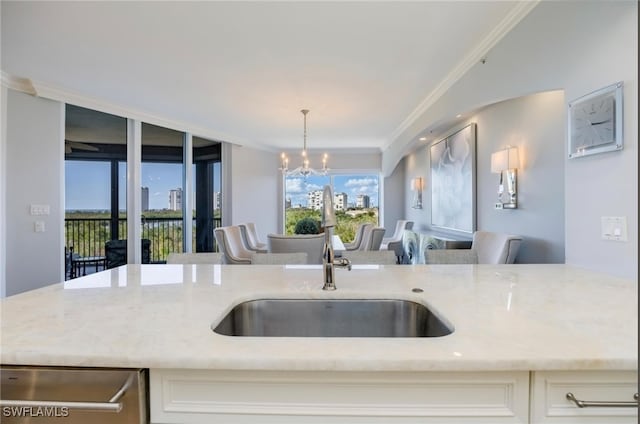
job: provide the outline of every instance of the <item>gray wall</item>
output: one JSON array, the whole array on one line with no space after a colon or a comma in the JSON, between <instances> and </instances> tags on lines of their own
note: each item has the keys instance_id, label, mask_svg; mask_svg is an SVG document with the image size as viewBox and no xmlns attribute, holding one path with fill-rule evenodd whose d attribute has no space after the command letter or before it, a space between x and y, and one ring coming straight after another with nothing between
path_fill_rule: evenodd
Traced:
<instances>
[{"instance_id":1,"label":"gray wall","mask_svg":"<svg viewBox=\"0 0 640 424\"><path fill-rule=\"evenodd\" d=\"M61 103L40 98L8 89L7 103L6 168L7 181L6 186L6 296L62 281L64 270L63 264L64 252L63 226L64 160L63 142L64 130L64 107ZM50 205L50 216L30 216L30 204ZM37 219L45 223L45 232L34 232L34 224Z\"/></svg>"},{"instance_id":2,"label":"gray wall","mask_svg":"<svg viewBox=\"0 0 640 424\"><path fill-rule=\"evenodd\" d=\"M477 123L476 158L477 214L477 229L522 235L525 240L517 258L517 263L564 263L564 141L564 97L562 92L556 91L532 95L498 103L485 108L468 119L461 127L471 122ZM494 210L494 204L497 198L498 175L490 172L490 154L507 146L518 146L522 165L518 171L518 210ZM425 190L423 194L423 209L411 209L412 192L407 192L405 207L407 219L415 220L414 228L420 231L430 231L431 193L429 166L429 145L419 149L404 159L406 171L404 186L408 189L412 178L420 176L425 179Z\"/></svg>"},{"instance_id":3,"label":"gray wall","mask_svg":"<svg viewBox=\"0 0 640 424\"><path fill-rule=\"evenodd\" d=\"M565 95L565 109L560 117L566 122L566 102L618 81L624 81L624 150L571 160L567 160L566 123L564 129L565 193L565 254L567 263L585 268L637 279L638 254L637 165L638 112L637 108L638 40L638 3L629 1L611 2L542 2L488 53L485 64L478 63L429 108L383 154L383 170L387 175L406 153L407 146L428 128L485 105L538 92L562 89ZM628 242L619 242L601 240L601 216L627 216Z\"/></svg>"},{"instance_id":4,"label":"gray wall","mask_svg":"<svg viewBox=\"0 0 640 424\"><path fill-rule=\"evenodd\" d=\"M405 170L405 159L403 159L389 176L384 178L384 187L383 212L384 216L381 224L386 228L385 237L392 237L395 228L397 220L403 220L407 214L405 204L406 195Z\"/></svg>"}]
</instances>

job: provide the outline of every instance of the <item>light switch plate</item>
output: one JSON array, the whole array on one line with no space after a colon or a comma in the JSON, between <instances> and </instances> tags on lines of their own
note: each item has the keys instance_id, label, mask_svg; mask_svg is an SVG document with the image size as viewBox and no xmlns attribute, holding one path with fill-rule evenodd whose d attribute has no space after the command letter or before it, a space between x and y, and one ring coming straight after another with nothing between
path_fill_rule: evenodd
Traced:
<instances>
[{"instance_id":1,"label":"light switch plate","mask_svg":"<svg viewBox=\"0 0 640 424\"><path fill-rule=\"evenodd\" d=\"M49 215L50 213L50 205L43 205L31 204L30 207L30 215L34 216Z\"/></svg>"},{"instance_id":2,"label":"light switch plate","mask_svg":"<svg viewBox=\"0 0 640 424\"><path fill-rule=\"evenodd\" d=\"M627 226L626 217L612 217L602 216L601 219L601 233L602 239L606 240L621 241L627 241Z\"/></svg>"}]
</instances>

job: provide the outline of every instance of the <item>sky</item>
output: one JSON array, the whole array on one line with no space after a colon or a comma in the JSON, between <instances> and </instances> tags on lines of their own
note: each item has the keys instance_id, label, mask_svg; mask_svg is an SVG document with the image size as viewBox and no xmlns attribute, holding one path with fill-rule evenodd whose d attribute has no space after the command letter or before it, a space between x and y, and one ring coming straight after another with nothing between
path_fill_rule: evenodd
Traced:
<instances>
[{"instance_id":1,"label":"sky","mask_svg":"<svg viewBox=\"0 0 640 424\"><path fill-rule=\"evenodd\" d=\"M65 210L110 210L110 163L97 161L65 161L65 185L66 195ZM372 207L378 207L378 176L374 174L370 175L349 175L318 176L300 177L286 177L286 198L290 198L294 207L298 205L307 206L307 193L314 190L320 190L333 179L334 193L347 193L348 199L348 204L355 204L357 194L366 194L370 196ZM149 208L159 210L168 208L169 200L169 190L182 187L181 164L152 163L142 162L141 175L142 186L149 187ZM119 197L120 209L124 209L126 202L126 164L122 161L119 166L120 190ZM214 191L220 191L220 178L215 178L214 183ZM219 175L219 163L215 174Z\"/></svg>"},{"instance_id":2,"label":"sky","mask_svg":"<svg viewBox=\"0 0 640 424\"><path fill-rule=\"evenodd\" d=\"M110 210L110 163L97 161L65 161L65 210ZM141 185L149 188L149 209L167 209L169 204L169 190L182 187L181 164L153 163L142 162L141 171ZM126 164L122 161L119 166L119 197L120 209L124 209L126 202ZM214 183L214 191L220 191L220 178L215 178ZM219 163L214 174L219 176Z\"/></svg>"},{"instance_id":3,"label":"sky","mask_svg":"<svg viewBox=\"0 0 640 424\"><path fill-rule=\"evenodd\" d=\"M355 203L358 194L365 194L370 196L371 207L379 207L378 196L378 183L379 179L377 175L369 175L357 174L355 175L312 176L306 178L302 177L286 177L286 190L285 199L291 199L292 207L302 206L307 207L307 193L316 190L322 190L325 184L331 184L331 178L333 178L333 190L335 194L343 192L347 194L347 203L350 205Z\"/></svg>"}]
</instances>

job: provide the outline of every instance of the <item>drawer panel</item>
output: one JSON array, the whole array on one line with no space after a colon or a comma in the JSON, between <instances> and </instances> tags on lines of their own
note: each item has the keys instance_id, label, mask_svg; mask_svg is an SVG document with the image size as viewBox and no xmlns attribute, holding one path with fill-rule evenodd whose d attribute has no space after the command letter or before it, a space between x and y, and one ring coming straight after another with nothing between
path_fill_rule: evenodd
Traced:
<instances>
[{"instance_id":1,"label":"drawer panel","mask_svg":"<svg viewBox=\"0 0 640 424\"><path fill-rule=\"evenodd\" d=\"M580 408L572 401L566 398L567 393L572 393L578 400L593 401L634 401L633 395L638 391L637 382L637 373L626 371L583 371L577 372L561 371L556 372L534 372L532 379L532 423L601 423L605 424L622 423L637 423L638 412L637 408L592 407Z\"/></svg>"},{"instance_id":2,"label":"drawer panel","mask_svg":"<svg viewBox=\"0 0 640 424\"><path fill-rule=\"evenodd\" d=\"M152 423L191 423L210 422L214 416L228 423L388 423L391 419L396 423L525 423L528 419L528 372L458 373L387 373L251 372L227 372L168 370L152 370L150 374Z\"/></svg>"}]
</instances>

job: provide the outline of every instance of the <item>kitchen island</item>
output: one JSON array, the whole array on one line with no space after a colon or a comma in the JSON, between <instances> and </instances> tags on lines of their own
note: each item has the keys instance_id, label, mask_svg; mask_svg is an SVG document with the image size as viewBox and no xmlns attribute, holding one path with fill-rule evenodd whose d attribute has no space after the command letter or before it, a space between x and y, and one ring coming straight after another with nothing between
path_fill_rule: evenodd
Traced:
<instances>
[{"instance_id":1,"label":"kitchen island","mask_svg":"<svg viewBox=\"0 0 640 424\"><path fill-rule=\"evenodd\" d=\"M150 368L151 379L151 409L153 422L199 422L208 413L226 417L223 422L257 422L255 416L271 417L272 422L302 422L300 416L321 422L377 422L380 416L403 418L404 422L424 422L435 410L441 422L554 422L553 408L578 410L568 401L547 405L548 392L567 385L593 382L625 396L618 401L633 400L627 389L637 387L637 282L562 265L524 265L354 266L353 271L336 270L336 292L322 292L322 270L317 266L128 265L7 298L2 301L1 364L100 367ZM233 306L246 300L272 298L384 298L412 300L426 305L454 328L452 335L431 338L345 338L235 337L216 334L211 329ZM466 409L461 420L458 407L445 396L438 405L417 406L429 390L441 395L446 391L476 398L464 400L480 409ZM638 409L605 408L608 422L635 422ZM331 395L323 400L322 393L352 394L346 405ZM491 408L480 407L484 393ZM391 393L403 393L402 402ZM243 421L244 413L254 418ZM384 406L377 398L389 400Z\"/></svg>"}]
</instances>

